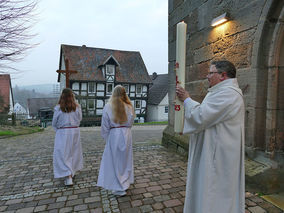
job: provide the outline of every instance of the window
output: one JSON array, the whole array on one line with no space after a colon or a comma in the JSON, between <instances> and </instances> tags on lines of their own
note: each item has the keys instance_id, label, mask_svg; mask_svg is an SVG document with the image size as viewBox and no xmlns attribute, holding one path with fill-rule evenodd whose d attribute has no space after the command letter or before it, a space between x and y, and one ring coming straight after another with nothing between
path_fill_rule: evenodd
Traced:
<instances>
[{"instance_id":1,"label":"window","mask_svg":"<svg viewBox=\"0 0 284 213\"><path fill-rule=\"evenodd\" d=\"M125 89L126 93L129 93L129 85L128 84L124 84L123 86Z\"/></svg>"},{"instance_id":2,"label":"window","mask_svg":"<svg viewBox=\"0 0 284 213\"><path fill-rule=\"evenodd\" d=\"M79 82L75 82L73 83L72 84L72 89L74 93L74 94L79 95Z\"/></svg>"},{"instance_id":3,"label":"window","mask_svg":"<svg viewBox=\"0 0 284 213\"><path fill-rule=\"evenodd\" d=\"M97 90L102 91L104 90L104 84L100 83L98 83L97 86Z\"/></svg>"},{"instance_id":4,"label":"window","mask_svg":"<svg viewBox=\"0 0 284 213\"><path fill-rule=\"evenodd\" d=\"M113 84L107 84L107 89L106 87L107 92L106 90L107 94L111 94L113 89Z\"/></svg>"},{"instance_id":5,"label":"window","mask_svg":"<svg viewBox=\"0 0 284 213\"><path fill-rule=\"evenodd\" d=\"M135 85L131 85L130 88L130 92L135 92Z\"/></svg>"},{"instance_id":6,"label":"window","mask_svg":"<svg viewBox=\"0 0 284 213\"><path fill-rule=\"evenodd\" d=\"M94 101L96 100L93 99L89 99L88 102L88 109L94 109L95 107Z\"/></svg>"},{"instance_id":7,"label":"window","mask_svg":"<svg viewBox=\"0 0 284 213\"><path fill-rule=\"evenodd\" d=\"M165 106L165 111L163 112L168 113L168 106Z\"/></svg>"},{"instance_id":8,"label":"window","mask_svg":"<svg viewBox=\"0 0 284 213\"><path fill-rule=\"evenodd\" d=\"M104 107L104 103L103 100L97 100L97 108L103 108Z\"/></svg>"},{"instance_id":9,"label":"window","mask_svg":"<svg viewBox=\"0 0 284 213\"><path fill-rule=\"evenodd\" d=\"M138 85L140 84L136 85L136 92L137 94L141 94L142 92L142 85Z\"/></svg>"},{"instance_id":10,"label":"window","mask_svg":"<svg viewBox=\"0 0 284 213\"><path fill-rule=\"evenodd\" d=\"M114 65L106 65L106 74L109 75L114 75L115 68Z\"/></svg>"},{"instance_id":11,"label":"window","mask_svg":"<svg viewBox=\"0 0 284 213\"><path fill-rule=\"evenodd\" d=\"M87 90L87 83L81 83L81 90Z\"/></svg>"},{"instance_id":12,"label":"window","mask_svg":"<svg viewBox=\"0 0 284 213\"><path fill-rule=\"evenodd\" d=\"M147 92L147 86L144 85L143 88L143 92Z\"/></svg>"},{"instance_id":13,"label":"window","mask_svg":"<svg viewBox=\"0 0 284 213\"><path fill-rule=\"evenodd\" d=\"M141 107L141 100L135 100L135 107L136 109L140 109Z\"/></svg>"},{"instance_id":14,"label":"window","mask_svg":"<svg viewBox=\"0 0 284 213\"><path fill-rule=\"evenodd\" d=\"M80 102L82 108L86 108L86 100L85 99L81 99Z\"/></svg>"},{"instance_id":15,"label":"window","mask_svg":"<svg viewBox=\"0 0 284 213\"><path fill-rule=\"evenodd\" d=\"M104 90L105 88L105 84L99 83L97 85L97 96L104 96L105 94Z\"/></svg>"},{"instance_id":16,"label":"window","mask_svg":"<svg viewBox=\"0 0 284 213\"><path fill-rule=\"evenodd\" d=\"M81 83L81 88L80 95L85 96L87 95L87 83Z\"/></svg>"},{"instance_id":17,"label":"window","mask_svg":"<svg viewBox=\"0 0 284 213\"><path fill-rule=\"evenodd\" d=\"M95 83L93 82L89 82L88 85L88 92L91 93L95 93Z\"/></svg>"},{"instance_id":18,"label":"window","mask_svg":"<svg viewBox=\"0 0 284 213\"><path fill-rule=\"evenodd\" d=\"M79 90L79 83L78 82L74 82L72 85L72 90Z\"/></svg>"}]
</instances>

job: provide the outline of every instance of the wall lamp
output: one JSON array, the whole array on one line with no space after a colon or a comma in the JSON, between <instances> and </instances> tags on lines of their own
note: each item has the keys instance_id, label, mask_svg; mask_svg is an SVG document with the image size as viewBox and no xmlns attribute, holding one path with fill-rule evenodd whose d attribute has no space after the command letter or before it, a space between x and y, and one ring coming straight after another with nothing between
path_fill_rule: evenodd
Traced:
<instances>
[{"instance_id":1,"label":"wall lamp","mask_svg":"<svg viewBox=\"0 0 284 213\"><path fill-rule=\"evenodd\" d=\"M211 25L213 27L219 25L228 21L229 20L228 15L226 12L225 13L217 17L212 20Z\"/></svg>"}]
</instances>

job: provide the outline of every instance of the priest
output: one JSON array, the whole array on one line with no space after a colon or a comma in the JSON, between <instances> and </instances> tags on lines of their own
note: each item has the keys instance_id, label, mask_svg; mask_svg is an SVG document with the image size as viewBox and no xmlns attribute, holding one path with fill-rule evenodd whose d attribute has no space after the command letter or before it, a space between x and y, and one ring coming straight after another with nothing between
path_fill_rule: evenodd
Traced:
<instances>
[{"instance_id":1,"label":"priest","mask_svg":"<svg viewBox=\"0 0 284 213\"><path fill-rule=\"evenodd\" d=\"M176 92L179 99L184 102L184 126L183 133L189 133L190 137L188 159L188 169L187 174L186 195L184 209L184 213L245 213L245 187L244 158L244 105L242 92L238 85L236 77L236 68L230 61L212 61L210 67L207 77L210 87L204 100L200 103L191 99L189 93L180 86L176 86Z\"/></svg>"}]
</instances>

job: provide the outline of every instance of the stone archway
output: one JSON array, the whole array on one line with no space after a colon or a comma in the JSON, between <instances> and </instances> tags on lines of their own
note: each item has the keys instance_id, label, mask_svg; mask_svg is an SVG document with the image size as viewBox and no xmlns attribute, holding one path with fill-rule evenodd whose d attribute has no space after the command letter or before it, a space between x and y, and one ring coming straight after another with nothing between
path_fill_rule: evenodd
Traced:
<instances>
[{"instance_id":1,"label":"stone archway","mask_svg":"<svg viewBox=\"0 0 284 213\"><path fill-rule=\"evenodd\" d=\"M253 147L264 151L270 154L270 158L284 162L283 159L276 159L284 155L274 155L277 153L283 153L284 139L284 1L280 0L275 0L273 1L268 1L260 18L260 23L257 31L257 35L255 40L252 61L252 68L257 71L256 82L256 102L255 115L254 142Z\"/></svg>"},{"instance_id":2,"label":"stone archway","mask_svg":"<svg viewBox=\"0 0 284 213\"><path fill-rule=\"evenodd\" d=\"M268 62L268 78L267 85L266 124L266 151L270 152L272 158L278 157L280 156L275 156L276 152L283 152L284 150L284 91L284 6L282 6L278 17L274 17L277 21L273 30L271 41L272 41L269 49Z\"/></svg>"}]
</instances>

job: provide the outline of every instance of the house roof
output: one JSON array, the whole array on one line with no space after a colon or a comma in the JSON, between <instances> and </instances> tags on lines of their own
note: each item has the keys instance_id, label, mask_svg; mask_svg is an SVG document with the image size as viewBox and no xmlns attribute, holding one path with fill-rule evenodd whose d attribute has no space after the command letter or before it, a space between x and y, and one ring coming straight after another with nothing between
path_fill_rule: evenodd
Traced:
<instances>
[{"instance_id":1,"label":"house roof","mask_svg":"<svg viewBox=\"0 0 284 213\"><path fill-rule=\"evenodd\" d=\"M20 104L18 103L17 102L14 106L14 112L17 113L27 113L26 109Z\"/></svg>"},{"instance_id":2,"label":"house roof","mask_svg":"<svg viewBox=\"0 0 284 213\"><path fill-rule=\"evenodd\" d=\"M116 65L116 82L121 83L152 83L147 71L146 67L141 56L140 52L136 51L126 51L109 49L97 48L82 46L63 45L65 44L61 45L60 62L59 67L61 67L62 60L69 59L69 69L78 71L78 73L72 74L70 76L70 80L91 81L89 80L100 81L106 81L106 80L100 67L112 59L112 63ZM59 72L58 79L59 79L60 74Z\"/></svg>"},{"instance_id":3,"label":"house roof","mask_svg":"<svg viewBox=\"0 0 284 213\"><path fill-rule=\"evenodd\" d=\"M1 112L3 111L5 107L8 107L10 103L10 99L12 99L12 104L13 102L13 94L11 98L10 95L11 93L12 95L12 91L10 75L8 74L0 74L0 95L2 100L0 100L0 111ZM1 103L2 102L3 100L3 103Z\"/></svg>"},{"instance_id":4,"label":"house roof","mask_svg":"<svg viewBox=\"0 0 284 213\"><path fill-rule=\"evenodd\" d=\"M27 99L29 114L31 116L37 116L38 114L39 109L44 107L48 107L52 109L52 111L54 107L55 107L58 102L58 98L31 98Z\"/></svg>"},{"instance_id":5,"label":"house roof","mask_svg":"<svg viewBox=\"0 0 284 213\"><path fill-rule=\"evenodd\" d=\"M161 74L159 75L155 73L152 73L154 74L149 76L151 77L153 83L149 90L148 103L148 104L152 105L156 105L160 104L160 103L167 94L168 92L168 85L169 83L168 74Z\"/></svg>"}]
</instances>

